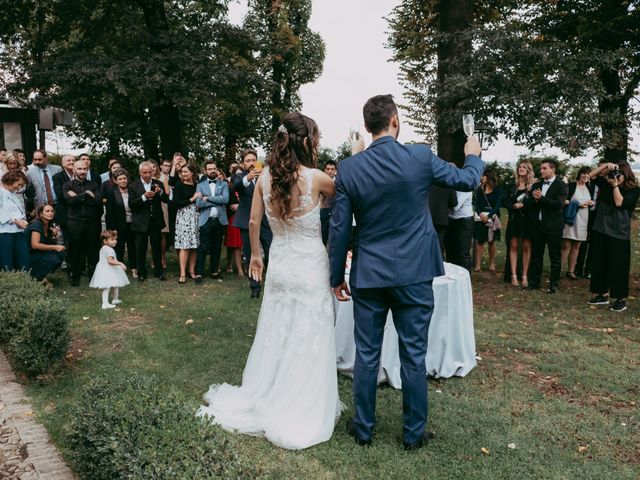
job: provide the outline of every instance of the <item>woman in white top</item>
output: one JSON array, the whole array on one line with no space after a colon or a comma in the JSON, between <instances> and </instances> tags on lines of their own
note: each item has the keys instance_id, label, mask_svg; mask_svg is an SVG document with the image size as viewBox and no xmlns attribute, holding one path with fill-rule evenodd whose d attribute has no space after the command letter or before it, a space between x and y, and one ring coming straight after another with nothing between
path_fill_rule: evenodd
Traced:
<instances>
[{"instance_id":1,"label":"woman in white top","mask_svg":"<svg viewBox=\"0 0 640 480\"><path fill-rule=\"evenodd\" d=\"M591 194L586 184L589 179L590 167L582 167L578 172L576 181L569 184L569 195L565 203L565 207L572 202L576 202L579 206L574 220L573 225L565 225L563 233L563 241L561 253L561 265L568 264L566 276L572 280L577 278L574 272L581 243L587 240L587 232L589 208L594 205Z\"/></svg>"},{"instance_id":2,"label":"woman in white top","mask_svg":"<svg viewBox=\"0 0 640 480\"><path fill-rule=\"evenodd\" d=\"M28 225L24 200L22 195L18 193L27 183L26 175L21 170L15 170L5 173L2 177L2 184L0 188L0 270L28 270L29 264L28 246L25 231Z\"/></svg>"}]
</instances>

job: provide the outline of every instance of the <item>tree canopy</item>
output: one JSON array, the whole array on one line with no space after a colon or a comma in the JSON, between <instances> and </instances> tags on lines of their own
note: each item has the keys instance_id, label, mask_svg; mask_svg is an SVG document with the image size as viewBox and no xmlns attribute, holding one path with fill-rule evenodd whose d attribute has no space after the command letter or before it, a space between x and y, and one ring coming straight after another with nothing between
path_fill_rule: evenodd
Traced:
<instances>
[{"instance_id":1,"label":"tree canopy","mask_svg":"<svg viewBox=\"0 0 640 480\"><path fill-rule=\"evenodd\" d=\"M73 112L76 120L72 132L96 149L118 154L122 151L137 152L152 158L170 158L175 151L234 155L239 146L269 140L272 115L300 105L298 90L302 84L313 80L321 73L324 49L321 38L307 28L311 2L295 0L253 3L245 25L239 27L230 24L227 18L227 0L136 0L131 2L98 0L0 0L8 28L1 30L0 67L6 72L5 87L15 97L26 99L35 107L57 106ZM259 34L258 26L270 24L270 12L278 7L277 32L289 31L290 35L278 45L294 49L293 61L287 60L285 72L280 81L268 74L278 56L274 52L277 46L268 35ZM274 102L275 84L282 86L284 101ZM257 3L271 4L272 9L256 9Z\"/></svg>"}]
</instances>

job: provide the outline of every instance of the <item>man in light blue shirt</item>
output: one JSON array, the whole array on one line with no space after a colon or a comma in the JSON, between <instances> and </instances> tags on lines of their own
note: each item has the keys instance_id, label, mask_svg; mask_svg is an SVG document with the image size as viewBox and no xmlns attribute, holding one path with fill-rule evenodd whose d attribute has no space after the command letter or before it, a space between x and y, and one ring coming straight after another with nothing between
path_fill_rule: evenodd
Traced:
<instances>
[{"instance_id":1,"label":"man in light blue shirt","mask_svg":"<svg viewBox=\"0 0 640 480\"><path fill-rule=\"evenodd\" d=\"M34 187L35 191L34 207L37 210L40 206L48 204L55 206L57 202L57 197L54 188L53 175L62 171L61 167L57 165L49 165L46 151L39 149L34 151L31 165L29 167L26 175L29 182Z\"/></svg>"}]
</instances>

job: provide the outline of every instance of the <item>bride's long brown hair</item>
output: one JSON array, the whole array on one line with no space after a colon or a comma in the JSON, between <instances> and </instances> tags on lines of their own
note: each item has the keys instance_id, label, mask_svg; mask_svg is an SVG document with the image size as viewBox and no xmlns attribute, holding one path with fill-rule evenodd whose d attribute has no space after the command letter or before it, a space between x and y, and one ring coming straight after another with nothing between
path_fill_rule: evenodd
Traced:
<instances>
[{"instance_id":1,"label":"bride's long brown hair","mask_svg":"<svg viewBox=\"0 0 640 480\"><path fill-rule=\"evenodd\" d=\"M293 196L293 189L297 186L298 176L298 169L300 165L311 168L315 168L317 164L317 153L319 141L319 128L314 120L298 112L291 112L284 117L282 127L276 132L271 151L267 159L267 163L272 178L271 189L271 201L273 206L277 208L279 218L284 221L290 216L292 209L291 203Z\"/></svg>"}]
</instances>

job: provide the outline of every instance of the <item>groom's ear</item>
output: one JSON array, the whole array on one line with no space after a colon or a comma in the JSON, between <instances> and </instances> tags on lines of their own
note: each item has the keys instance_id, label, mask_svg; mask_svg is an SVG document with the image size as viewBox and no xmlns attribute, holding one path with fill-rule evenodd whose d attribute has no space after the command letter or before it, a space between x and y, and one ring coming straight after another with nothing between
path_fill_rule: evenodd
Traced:
<instances>
[{"instance_id":1,"label":"groom's ear","mask_svg":"<svg viewBox=\"0 0 640 480\"><path fill-rule=\"evenodd\" d=\"M390 123L389 127L395 129L399 128L399 118L397 113L391 117Z\"/></svg>"}]
</instances>

